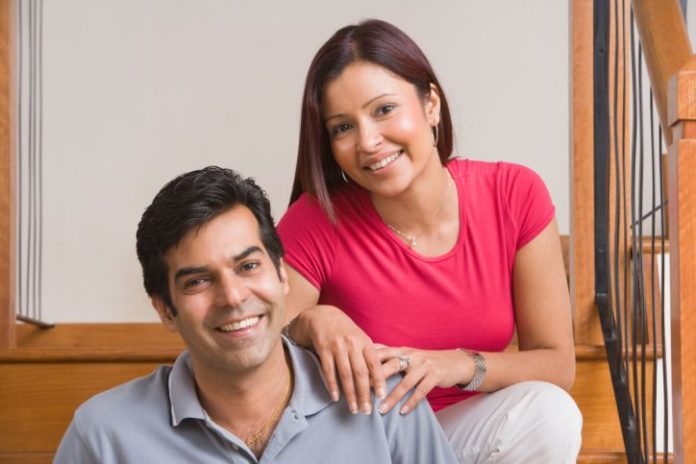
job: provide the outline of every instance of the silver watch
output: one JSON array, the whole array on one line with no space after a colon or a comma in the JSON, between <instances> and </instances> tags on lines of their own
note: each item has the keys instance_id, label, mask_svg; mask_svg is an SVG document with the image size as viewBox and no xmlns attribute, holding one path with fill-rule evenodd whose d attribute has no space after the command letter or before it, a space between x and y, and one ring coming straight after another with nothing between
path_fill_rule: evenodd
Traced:
<instances>
[{"instance_id":1,"label":"silver watch","mask_svg":"<svg viewBox=\"0 0 696 464\"><path fill-rule=\"evenodd\" d=\"M457 387L464 391L477 391L483 382L487 372L487 368L485 358L480 353L462 349L460 350L466 352L470 356L471 356L474 362L474 374L470 382L466 384L457 384Z\"/></svg>"}]
</instances>

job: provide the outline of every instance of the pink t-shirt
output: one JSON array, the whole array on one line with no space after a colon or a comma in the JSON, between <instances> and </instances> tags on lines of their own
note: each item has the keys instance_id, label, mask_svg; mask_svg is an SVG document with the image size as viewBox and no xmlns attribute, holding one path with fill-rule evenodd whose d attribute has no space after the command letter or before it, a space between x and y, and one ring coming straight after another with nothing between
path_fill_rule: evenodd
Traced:
<instances>
[{"instance_id":1,"label":"pink t-shirt","mask_svg":"<svg viewBox=\"0 0 696 464\"><path fill-rule=\"evenodd\" d=\"M346 312L374 341L388 345L430 349L464 348L482 351L504 351L512 338L515 320L512 293L512 271L516 252L541 232L554 218L554 208L544 182L530 169L514 164L454 159L447 165L457 188L460 213L460 229L456 244L449 252L437 257L425 257L412 250L382 222L371 202L368 192L351 183L332 195L337 221L332 224L314 197L305 194L292 204L277 226L286 252L286 261L320 291L319 303L334 305ZM472 395L455 388L435 388L427 397L435 411Z\"/></svg>"}]
</instances>

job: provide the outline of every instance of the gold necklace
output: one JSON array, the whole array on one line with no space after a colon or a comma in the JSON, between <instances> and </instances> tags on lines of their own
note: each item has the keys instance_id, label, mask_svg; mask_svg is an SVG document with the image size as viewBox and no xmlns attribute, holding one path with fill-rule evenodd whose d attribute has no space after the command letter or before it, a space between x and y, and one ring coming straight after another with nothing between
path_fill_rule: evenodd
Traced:
<instances>
[{"instance_id":1,"label":"gold necklace","mask_svg":"<svg viewBox=\"0 0 696 464\"><path fill-rule=\"evenodd\" d=\"M386 225L395 233L400 236L408 242L409 248L414 249L417 245L417 240L424 231L422 231L416 235L410 235L398 229L392 225L384 221L385 225ZM444 209L449 199L450 194L452 185L452 181L451 176L447 172L448 185L447 192L444 200L440 208L436 214L434 219L437 219L440 215Z\"/></svg>"},{"instance_id":2,"label":"gold necklace","mask_svg":"<svg viewBox=\"0 0 696 464\"><path fill-rule=\"evenodd\" d=\"M249 438L245 439L245 443L250 449L254 447L261 438L266 433L268 428L274 423L289 397L292 383L292 370L290 370L288 381L280 401L276 406L267 420L263 424L259 430Z\"/></svg>"}]
</instances>

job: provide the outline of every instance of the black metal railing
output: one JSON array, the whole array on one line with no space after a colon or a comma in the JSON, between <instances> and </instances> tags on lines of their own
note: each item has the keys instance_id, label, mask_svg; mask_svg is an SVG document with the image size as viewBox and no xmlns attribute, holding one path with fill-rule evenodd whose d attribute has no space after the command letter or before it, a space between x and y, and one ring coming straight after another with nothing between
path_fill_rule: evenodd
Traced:
<instances>
[{"instance_id":1,"label":"black metal railing","mask_svg":"<svg viewBox=\"0 0 696 464\"><path fill-rule=\"evenodd\" d=\"M600 318L628 463L668 462L670 449L669 358L669 328L665 302L666 239L667 229L665 216L667 200L663 183L662 136L643 62L640 42L636 36L632 13L625 0L594 0L594 155L595 171L594 193L595 213L595 299Z\"/></svg>"}]
</instances>

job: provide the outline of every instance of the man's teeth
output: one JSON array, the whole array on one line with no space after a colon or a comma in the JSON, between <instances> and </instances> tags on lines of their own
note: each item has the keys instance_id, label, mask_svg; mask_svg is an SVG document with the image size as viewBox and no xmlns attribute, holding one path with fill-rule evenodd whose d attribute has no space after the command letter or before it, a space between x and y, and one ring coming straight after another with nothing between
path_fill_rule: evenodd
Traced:
<instances>
[{"instance_id":1,"label":"man's teeth","mask_svg":"<svg viewBox=\"0 0 696 464\"><path fill-rule=\"evenodd\" d=\"M220 330L224 332L230 332L250 327L258 323L260 316L254 316L235 322L231 324L224 325L219 327Z\"/></svg>"},{"instance_id":2,"label":"man's teeth","mask_svg":"<svg viewBox=\"0 0 696 464\"><path fill-rule=\"evenodd\" d=\"M368 167L371 171L375 171L384 167L391 163L393 161L401 155L402 151L400 150L392 155L377 162L368 166Z\"/></svg>"}]
</instances>

